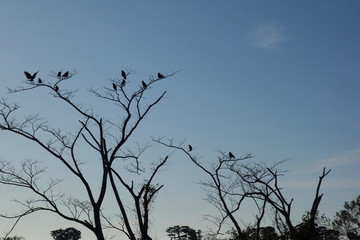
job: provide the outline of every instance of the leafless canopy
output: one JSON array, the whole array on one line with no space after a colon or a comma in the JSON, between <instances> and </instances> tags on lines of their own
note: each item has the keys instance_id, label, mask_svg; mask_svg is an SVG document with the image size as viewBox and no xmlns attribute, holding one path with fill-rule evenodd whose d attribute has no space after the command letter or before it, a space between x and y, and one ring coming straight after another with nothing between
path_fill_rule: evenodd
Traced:
<instances>
[{"instance_id":1,"label":"leafless canopy","mask_svg":"<svg viewBox=\"0 0 360 240\"><path fill-rule=\"evenodd\" d=\"M291 219L291 211L293 199L288 199L284 194L279 182L279 178L283 175L284 171L279 170L278 166L285 161L276 162L269 166L265 163L259 163L252 160L253 156L250 153L240 157L235 157L233 153L229 153L219 152L219 155L215 161L206 161L211 165L201 163L191 149L186 149L181 146L185 143L174 144L173 140L165 141L162 138L154 139L154 141L171 148L182 151L188 158L208 176L207 180L199 182L205 189L208 202L218 210L218 216L207 215L205 219L209 220L218 227L217 232L218 234L229 219L237 236L242 240L247 239L247 235L240 225L241 219L241 214L240 207L250 200L258 211L255 215L255 239L260 239L259 233L261 224L265 214L266 209L273 209L275 214L274 220L278 227L284 235L288 234L293 239L299 239L304 236L293 223ZM314 200L309 212L309 220L307 223L309 228L315 228L315 222L319 204L321 200L320 188L324 177L330 173L330 170L326 171L324 168L316 189ZM308 234L304 239L310 239ZM314 230L308 233L316 231Z\"/></svg>"},{"instance_id":2,"label":"leafless canopy","mask_svg":"<svg viewBox=\"0 0 360 240\"><path fill-rule=\"evenodd\" d=\"M145 96L158 82L176 74L150 76L145 86L140 80L138 85L132 87L128 84L132 71L122 71L121 77L113 80L109 83L109 87L105 87L101 90L90 89L90 92L101 100L113 105L112 112L123 117L121 121L107 120L97 115L92 107L84 107L85 100L80 104L73 100L78 91L65 88L75 79L76 71L52 73L50 79L40 78L38 72L31 74L24 72L27 80L23 82L23 86L8 90L12 94L19 94L29 91L35 92L41 89L46 89L67 108L74 112L74 117L78 119L77 130L71 133L60 130L44 119L37 113L26 116L21 114L20 105L8 103L5 99L0 99L0 131L8 132L32 142L47 153L50 159L60 162L82 187L85 195L82 200L67 194L58 192L56 187L61 183L61 179L50 179L45 185L41 183L44 179L43 175L46 169L42 167L39 161L26 160L18 167L11 161L0 160L0 183L28 190L33 194L31 198L24 200L15 200L23 209L19 214L1 214L2 217L14 219L15 223L11 231L22 218L34 212L43 211L52 212L67 220L83 225L94 233L98 240L104 240L104 229L109 228L119 230L132 240L139 239L150 239L148 232L150 207L156 195L163 186L154 182L155 176L168 160L167 156L159 157L146 172L141 163L142 156L147 147L138 145L133 149L125 145L133 134L145 117L163 98L166 92L162 92L151 100L145 100ZM89 164L89 160L84 161L79 153L84 145L91 149L95 158L90 161L98 163L96 176L99 180L94 187L91 183L94 177L84 172L83 164ZM110 193L115 196L119 219L118 221L113 220L113 216L105 216L104 209L104 199ZM145 174L141 184L137 183L127 177L131 174ZM125 200L133 199L131 206L126 205ZM120 167L120 162L126 162L126 168ZM128 194L120 193L123 188ZM136 224L131 224L135 218Z\"/></svg>"}]
</instances>

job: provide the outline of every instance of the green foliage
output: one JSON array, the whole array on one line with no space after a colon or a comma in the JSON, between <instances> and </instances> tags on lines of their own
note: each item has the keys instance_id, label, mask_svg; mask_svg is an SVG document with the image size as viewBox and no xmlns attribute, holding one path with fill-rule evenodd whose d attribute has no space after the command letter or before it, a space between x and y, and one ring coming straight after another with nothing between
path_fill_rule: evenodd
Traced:
<instances>
[{"instance_id":1,"label":"green foliage","mask_svg":"<svg viewBox=\"0 0 360 240\"><path fill-rule=\"evenodd\" d=\"M81 237L81 232L78 230L74 228L70 227L71 228L61 229L55 230L50 233L52 237L56 240L79 240Z\"/></svg>"},{"instance_id":2,"label":"green foliage","mask_svg":"<svg viewBox=\"0 0 360 240\"><path fill-rule=\"evenodd\" d=\"M177 226L170 227L166 229L166 231L171 240L177 239L178 240L201 240L202 238L201 230L197 230L197 231L193 229L188 226L183 226L175 225Z\"/></svg>"},{"instance_id":3,"label":"green foliage","mask_svg":"<svg viewBox=\"0 0 360 240\"><path fill-rule=\"evenodd\" d=\"M24 240L24 237L15 236L13 237L8 237L3 240Z\"/></svg>"},{"instance_id":4,"label":"green foliage","mask_svg":"<svg viewBox=\"0 0 360 240\"><path fill-rule=\"evenodd\" d=\"M343 210L337 212L334 221L332 222L333 226L334 229L337 230L348 237L351 240L356 240L360 239L360 195L358 195L356 199L351 201L352 202L345 202Z\"/></svg>"}]
</instances>

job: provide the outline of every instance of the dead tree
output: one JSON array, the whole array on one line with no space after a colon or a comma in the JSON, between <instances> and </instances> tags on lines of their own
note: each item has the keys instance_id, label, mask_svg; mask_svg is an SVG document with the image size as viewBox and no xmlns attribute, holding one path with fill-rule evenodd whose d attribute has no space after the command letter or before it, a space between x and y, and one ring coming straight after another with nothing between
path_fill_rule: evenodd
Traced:
<instances>
[{"instance_id":1,"label":"dead tree","mask_svg":"<svg viewBox=\"0 0 360 240\"><path fill-rule=\"evenodd\" d=\"M41 81L34 81L35 76L27 73L23 86L8 91L13 94L20 94L28 91L37 92L41 89L48 89L53 97L63 103L65 110L71 110L78 122L70 127L77 126L77 130L70 133L56 128L56 123L50 123L42 119L38 113L21 117L20 105L10 104L4 99L0 99L0 131L8 132L35 144L39 150L43 148L51 160L60 162L66 171L72 174L81 186L85 194L84 199L79 199L62 192L57 192L58 184L63 180L59 179L50 179L45 187L41 182L47 182L42 175L46 173L40 162L35 160L25 160L18 169L12 161L0 160L0 183L27 190L34 195L28 199L15 201L24 209L16 215L1 214L2 217L14 219L15 223L9 233L13 230L17 223L24 217L35 212L44 211L51 212L65 219L82 225L95 234L98 240L104 240L104 230L109 228L120 231L132 240L146 240L151 239L148 232L150 210L156 195L164 185L154 183L155 177L168 160L167 156L155 161L151 160L152 167L145 169L144 164L150 164L149 160L145 162L142 155L148 146L129 148L129 141L140 124L149 113L163 98L166 92L162 93L145 103L145 96L159 81L175 74L170 74L161 78L150 76L145 89L141 85L141 81L135 86L121 84L124 78L116 78L101 90L89 90L93 95L108 104L112 104L112 113L116 118L106 119L97 113L92 106L86 107L82 104L78 104L73 98L78 91L66 89L66 84L73 80L77 72L73 71L62 75L53 73L51 81L43 76ZM110 194L114 194L116 201L112 203L118 208L119 222L115 222L105 211L104 200ZM85 161L79 153L83 150L81 146L87 146L87 150L91 149L93 159ZM96 165L97 173L90 176L82 167L91 163ZM142 180L137 182L133 179L129 178L129 174L142 176ZM128 206L129 196L133 203ZM91 183L94 179L98 180L95 185ZM121 115L122 120L118 120ZM148 99L152 97L147 95Z\"/></svg>"},{"instance_id":2,"label":"dead tree","mask_svg":"<svg viewBox=\"0 0 360 240\"><path fill-rule=\"evenodd\" d=\"M279 185L279 177L283 175L277 170L273 168L267 168L268 176L267 178L260 177L256 177L251 181L244 179L243 180L252 185L252 188L260 194L257 197L267 202L275 211L275 222L278 228L281 233L289 235L291 240L310 239L316 239L315 232L315 223L319 205L323 194L319 193L323 178L330 173L331 170L326 171L324 167L322 175L319 178L313 203L309 212L308 220L304 223L297 225L294 224L291 218L293 198L289 200L284 196L282 188ZM240 169L234 170L233 170L237 175L241 175Z\"/></svg>"},{"instance_id":3,"label":"dead tree","mask_svg":"<svg viewBox=\"0 0 360 240\"><path fill-rule=\"evenodd\" d=\"M213 161L210 165L206 165L200 162L194 154L187 149L182 147L183 143L177 145L173 145L173 141L166 142L161 139L155 139L153 140L167 147L173 148L181 151L199 168L208 176L207 180L199 181L200 185L204 187L206 192L206 199L218 212L218 216L206 215L205 218L217 226L217 233L218 235L228 220L233 227L236 234L240 240L246 240L247 237L240 224L241 218L241 213L240 209L241 205L247 201L253 202L259 213L255 217L257 229L257 236L259 240L260 225L265 213L266 201L258 196L262 193L252 185L257 178L264 180L271 177L266 168L259 164L253 163L249 160L254 157L250 154L236 158L233 154L221 152L216 161ZM271 167L275 168L276 164Z\"/></svg>"}]
</instances>

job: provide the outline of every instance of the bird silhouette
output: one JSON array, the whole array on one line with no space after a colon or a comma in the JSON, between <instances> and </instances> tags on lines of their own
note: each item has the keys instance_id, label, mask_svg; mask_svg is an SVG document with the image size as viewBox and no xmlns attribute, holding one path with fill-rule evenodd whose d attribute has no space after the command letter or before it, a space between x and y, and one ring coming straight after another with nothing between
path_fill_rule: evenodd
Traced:
<instances>
[{"instance_id":1,"label":"bird silhouette","mask_svg":"<svg viewBox=\"0 0 360 240\"><path fill-rule=\"evenodd\" d=\"M235 159L235 157L232 152L229 152L229 158L231 159Z\"/></svg>"},{"instance_id":2,"label":"bird silhouette","mask_svg":"<svg viewBox=\"0 0 360 240\"><path fill-rule=\"evenodd\" d=\"M191 152L193 148L189 143L188 148L189 152Z\"/></svg>"},{"instance_id":3,"label":"bird silhouette","mask_svg":"<svg viewBox=\"0 0 360 240\"><path fill-rule=\"evenodd\" d=\"M62 76L63 78L67 78L69 75L69 71L66 71Z\"/></svg>"},{"instance_id":4,"label":"bird silhouette","mask_svg":"<svg viewBox=\"0 0 360 240\"><path fill-rule=\"evenodd\" d=\"M38 83L41 84L43 82L41 78L38 78Z\"/></svg>"},{"instance_id":5,"label":"bird silhouette","mask_svg":"<svg viewBox=\"0 0 360 240\"><path fill-rule=\"evenodd\" d=\"M147 85L143 80L142 83L143 88L147 88Z\"/></svg>"},{"instance_id":6,"label":"bird silhouette","mask_svg":"<svg viewBox=\"0 0 360 240\"><path fill-rule=\"evenodd\" d=\"M112 86L115 91L117 90L117 87L115 83L112 83Z\"/></svg>"},{"instance_id":7,"label":"bird silhouette","mask_svg":"<svg viewBox=\"0 0 360 240\"><path fill-rule=\"evenodd\" d=\"M57 93L59 89L59 88L56 84L54 87L54 89Z\"/></svg>"},{"instance_id":8,"label":"bird silhouette","mask_svg":"<svg viewBox=\"0 0 360 240\"><path fill-rule=\"evenodd\" d=\"M61 72L58 72L57 74L57 78L58 76L60 79L61 75Z\"/></svg>"},{"instance_id":9,"label":"bird silhouette","mask_svg":"<svg viewBox=\"0 0 360 240\"><path fill-rule=\"evenodd\" d=\"M159 79L161 79L165 78L165 76L159 72L158 74L157 74Z\"/></svg>"},{"instance_id":10,"label":"bird silhouette","mask_svg":"<svg viewBox=\"0 0 360 240\"><path fill-rule=\"evenodd\" d=\"M29 72L25 71L24 72L24 73L26 77L29 81L33 81L36 77L36 76L39 71L35 72L32 76Z\"/></svg>"},{"instance_id":11,"label":"bird silhouette","mask_svg":"<svg viewBox=\"0 0 360 240\"><path fill-rule=\"evenodd\" d=\"M126 73L122 70L121 69L121 74L124 79L128 78L127 77Z\"/></svg>"},{"instance_id":12,"label":"bird silhouette","mask_svg":"<svg viewBox=\"0 0 360 240\"><path fill-rule=\"evenodd\" d=\"M126 83L125 79L123 79L120 85L121 89L122 88L126 85Z\"/></svg>"}]
</instances>

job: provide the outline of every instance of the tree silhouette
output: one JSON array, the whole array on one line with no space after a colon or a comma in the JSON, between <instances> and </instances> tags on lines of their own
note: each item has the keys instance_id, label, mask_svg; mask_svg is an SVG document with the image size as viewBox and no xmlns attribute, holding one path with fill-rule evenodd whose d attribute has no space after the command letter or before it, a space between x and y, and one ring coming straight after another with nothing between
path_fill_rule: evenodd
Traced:
<instances>
[{"instance_id":1,"label":"tree silhouette","mask_svg":"<svg viewBox=\"0 0 360 240\"><path fill-rule=\"evenodd\" d=\"M193 229L188 226L183 226L175 225L177 226L169 227L166 230L166 231L171 240L200 240L202 239L201 230L197 230L197 231Z\"/></svg>"},{"instance_id":2,"label":"tree silhouette","mask_svg":"<svg viewBox=\"0 0 360 240\"><path fill-rule=\"evenodd\" d=\"M99 90L89 89L94 97L104 101L107 105L112 107L113 118L107 119L97 112L93 106L86 107L83 103L77 103L73 98L78 90L68 90L66 84L78 73L74 71L61 74L61 72L53 73L50 80L43 77L42 84L38 84L33 81L23 81L24 86L9 90L11 94L47 89L55 99L61 102L65 112L72 110L73 117L77 120L69 133L56 127L56 122L47 122L37 113L30 115L21 115L20 105L8 103L6 99L0 99L0 131L8 132L35 144L34 151L42 149L48 155L49 159L59 162L67 172L73 176L73 181L81 185L81 190L85 193L81 198L77 198L68 193L58 191L58 186L62 179L41 177L47 171L38 160L25 160L21 163L20 168L15 167L14 161L0 160L0 183L12 186L21 190L27 189L33 195L28 199L16 201L22 208L18 214L1 214L0 216L10 219L15 219L15 223L6 236L13 230L20 219L30 214L41 211L51 212L67 220L81 225L93 232L98 240L104 240L104 229L111 229L126 235L130 240L149 240L149 217L152 204L163 185L154 182L154 178L168 160L168 156L159 156L158 160L145 161L143 155L148 146L135 145L131 147L130 140L134 133L147 115L164 98L165 91L154 97L147 96L145 101L145 96L151 88L134 87L120 90L107 87ZM119 212L107 212L104 203L106 196L114 196L113 205ZM154 86L161 80L175 74L175 72L161 79L150 76L147 86ZM83 160L81 153L85 149L95 159ZM91 174L85 170L87 164L93 164L97 172ZM35 78L36 74L25 74L28 80ZM111 81L117 85L121 86L121 79Z\"/></svg>"},{"instance_id":3,"label":"tree silhouette","mask_svg":"<svg viewBox=\"0 0 360 240\"><path fill-rule=\"evenodd\" d=\"M79 240L81 237L81 232L78 230L74 228L70 227L70 228L54 230L50 233L54 240Z\"/></svg>"},{"instance_id":4,"label":"tree silhouette","mask_svg":"<svg viewBox=\"0 0 360 240\"><path fill-rule=\"evenodd\" d=\"M245 230L240 225L240 220L235 216L240 210L240 206L245 202L250 200L254 205L258 212L255 216L255 233L252 233L254 239L260 239L261 235L261 224L267 207L275 211L275 215L274 220L283 235L289 235L291 240L312 239L316 239L317 235L316 225L317 213L319 205L323 196L320 192L320 188L323 180L331 171L324 168L317 185L314 199L309 212L308 218L306 222L306 232L300 232L291 219L291 213L293 199L289 200L284 196L283 190L280 186L279 182L279 178L283 175L283 171L279 171L277 166L284 161L273 163L269 166L265 163L258 163L251 160L254 157L250 154L237 158L230 152L227 154L221 151L216 161L212 161L200 162L193 153L182 147L184 142L176 145L172 140L165 142L161 138L153 140L163 145L179 150L207 175L207 179L200 182L206 191L207 196L206 200L218 210L218 216L206 216L206 219L218 226L217 233L219 233L224 225L229 221L233 227L232 235L239 240L248 240L248 235Z\"/></svg>"},{"instance_id":5,"label":"tree silhouette","mask_svg":"<svg viewBox=\"0 0 360 240\"><path fill-rule=\"evenodd\" d=\"M345 202L344 207L344 209L337 212L335 218L332 223L335 230L337 230L350 239L350 240L355 239L360 239L360 195L358 195L355 200L353 200L349 202Z\"/></svg>"}]
</instances>

